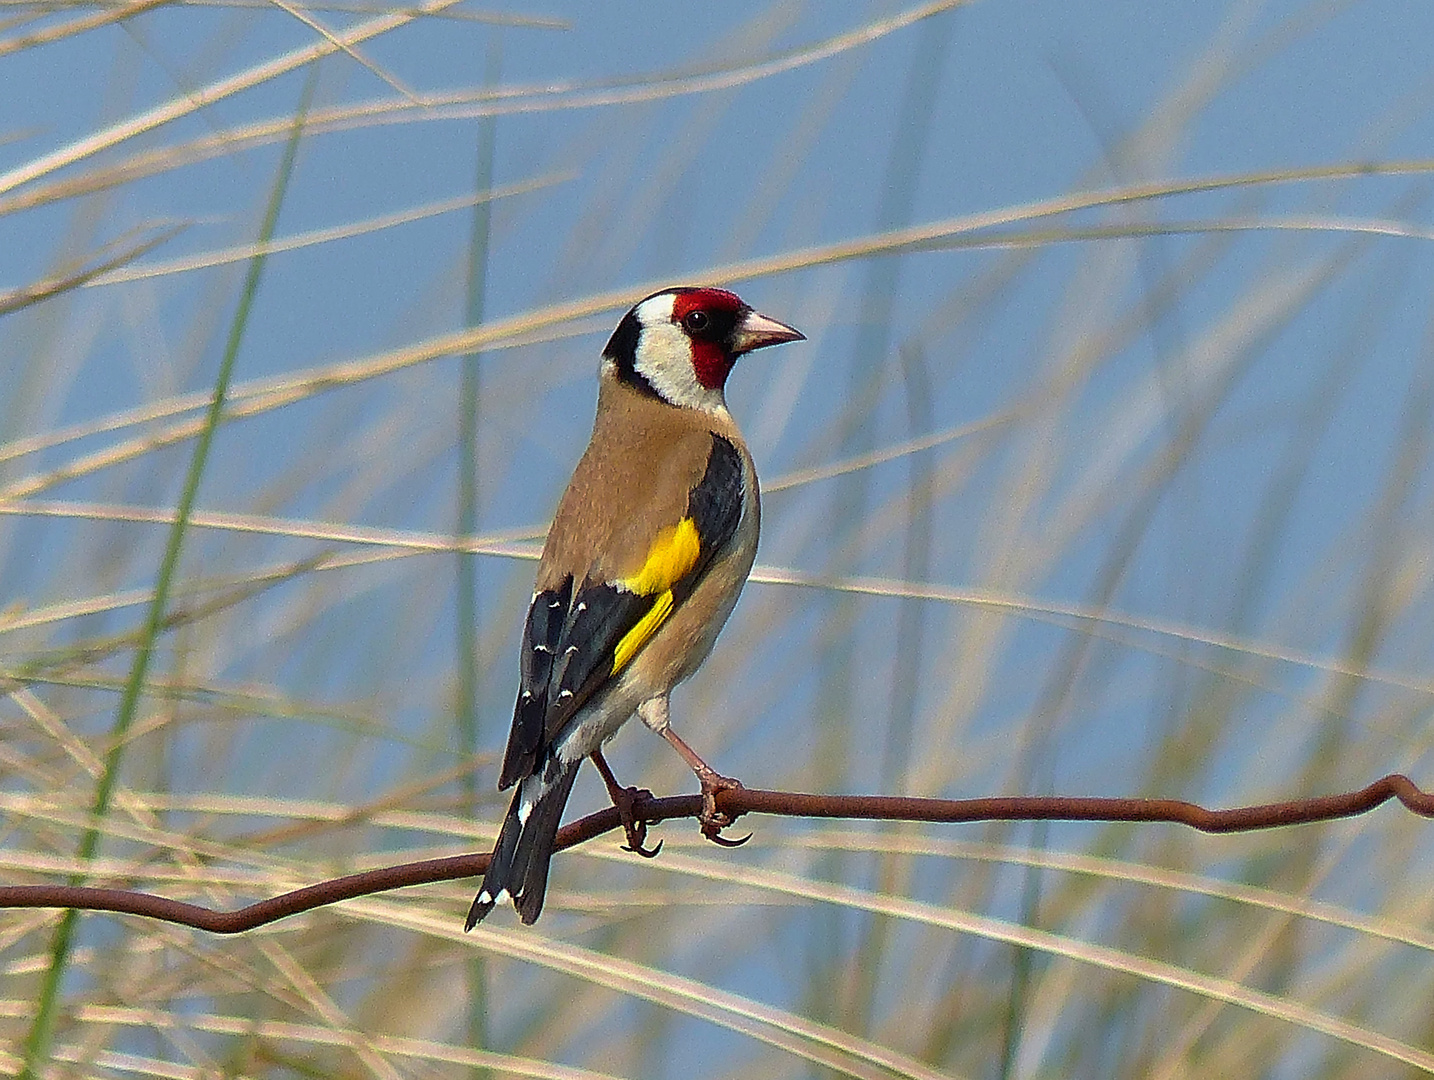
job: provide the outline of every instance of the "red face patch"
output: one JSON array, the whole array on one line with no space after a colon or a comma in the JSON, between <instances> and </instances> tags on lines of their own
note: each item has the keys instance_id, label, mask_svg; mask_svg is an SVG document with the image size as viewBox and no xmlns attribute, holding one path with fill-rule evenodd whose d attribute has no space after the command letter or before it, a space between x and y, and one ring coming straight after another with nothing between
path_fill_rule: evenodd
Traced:
<instances>
[{"instance_id":1,"label":"red face patch","mask_svg":"<svg viewBox=\"0 0 1434 1080\"><path fill-rule=\"evenodd\" d=\"M722 312L735 316L744 305L739 297L729 291L712 288L700 288L678 292L674 301L674 319L680 322L691 311L702 309L712 313Z\"/></svg>"},{"instance_id":2,"label":"red face patch","mask_svg":"<svg viewBox=\"0 0 1434 1080\"><path fill-rule=\"evenodd\" d=\"M706 341L694 338L692 342L694 371L698 380L706 389L713 390L722 388L734 364L734 359L719 342Z\"/></svg>"},{"instance_id":3,"label":"red face patch","mask_svg":"<svg viewBox=\"0 0 1434 1080\"><path fill-rule=\"evenodd\" d=\"M677 293L674 300L673 321L682 327L691 341L694 372L699 382L707 389L716 390L723 386L735 362L729 343L729 337L745 306L736 294L720 289L693 289Z\"/></svg>"}]
</instances>

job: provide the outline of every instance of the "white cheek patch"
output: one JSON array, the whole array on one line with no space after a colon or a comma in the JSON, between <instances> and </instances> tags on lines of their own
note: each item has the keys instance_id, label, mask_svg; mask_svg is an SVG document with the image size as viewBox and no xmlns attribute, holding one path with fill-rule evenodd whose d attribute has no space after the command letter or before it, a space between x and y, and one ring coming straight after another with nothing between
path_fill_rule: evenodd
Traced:
<instances>
[{"instance_id":1,"label":"white cheek patch","mask_svg":"<svg viewBox=\"0 0 1434 1080\"><path fill-rule=\"evenodd\" d=\"M636 308L641 329L634 360L634 370L648 381L659 395L672 404L721 414L726 412L723 390L704 387L697 379L688 335L671 319L675 296L664 294L649 299Z\"/></svg>"}]
</instances>

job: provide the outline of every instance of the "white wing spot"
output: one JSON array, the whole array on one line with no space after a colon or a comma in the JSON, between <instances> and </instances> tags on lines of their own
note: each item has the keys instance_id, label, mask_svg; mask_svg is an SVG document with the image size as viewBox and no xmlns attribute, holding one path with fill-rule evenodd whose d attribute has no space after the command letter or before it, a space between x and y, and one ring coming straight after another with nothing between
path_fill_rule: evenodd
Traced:
<instances>
[{"instance_id":1,"label":"white wing spot","mask_svg":"<svg viewBox=\"0 0 1434 1080\"><path fill-rule=\"evenodd\" d=\"M588 605L584 602L579 602L575 608L573 613L577 614L582 612L586 610Z\"/></svg>"},{"instance_id":2,"label":"white wing spot","mask_svg":"<svg viewBox=\"0 0 1434 1080\"><path fill-rule=\"evenodd\" d=\"M536 797L525 794L520 803L517 809L517 816L520 826L525 825L537 800Z\"/></svg>"},{"instance_id":3,"label":"white wing spot","mask_svg":"<svg viewBox=\"0 0 1434 1080\"><path fill-rule=\"evenodd\" d=\"M565 689L560 691L559 696L558 694L559 699L574 697L573 690Z\"/></svg>"},{"instance_id":4,"label":"white wing spot","mask_svg":"<svg viewBox=\"0 0 1434 1080\"><path fill-rule=\"evenodd\" d=\"M549 654L553 651L551 647L545 644L540 644L533 646L533 651L536 652Z\"/></svg>"},{"instance_id":5,"label":"white wing spot","mask_svg":"<svg viewBox=\"0 0 1434 1080\"><path fill-rule=\"evenodd\" d=\"M506 887L498 892L491 900L491 903L496 904L500 904L509 899L509 893Z\"/></svg>"},{"instance_id":6,"label":"white wing spot","mask_svg":"<svg viewBox=\"0 0 1434 1080\"><path fill-rule=\"evenodd\" d=\"M477 902L480 904L490 904L494 902L488 891L485 889L480 892L477 898Z\"/></svg>"},{"instance_id":7,"label":"white wing spot","mask_svg":"<svg viewBox=\"0 0 1434 1080\"><path fill-rule=\"evenodd\" d=\"M578 651L578 646L574 645L568 647L565 651L565 655L570 656Z\"/></svg>"}]
</instances>

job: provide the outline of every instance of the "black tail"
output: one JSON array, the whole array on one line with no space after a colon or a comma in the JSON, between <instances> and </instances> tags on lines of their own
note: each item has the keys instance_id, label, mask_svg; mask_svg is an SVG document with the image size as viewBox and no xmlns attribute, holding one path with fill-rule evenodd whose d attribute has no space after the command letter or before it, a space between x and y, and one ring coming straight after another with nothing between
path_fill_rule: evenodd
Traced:
<instances>
[{"instance_id":1,"label":"black tail","mask_svg":"<svg viewBox=\"0 0 1434 1080\"><path fill-rule=\"evenodd\" d=\"M517 786L480 890L468 914L464 930L469 930L506 896L511 898L523 924L532 924L542 911L549 866L562 814L581 762L566 763L551 757L539 772L524 778Z\"/></svg>"}]
</instances>

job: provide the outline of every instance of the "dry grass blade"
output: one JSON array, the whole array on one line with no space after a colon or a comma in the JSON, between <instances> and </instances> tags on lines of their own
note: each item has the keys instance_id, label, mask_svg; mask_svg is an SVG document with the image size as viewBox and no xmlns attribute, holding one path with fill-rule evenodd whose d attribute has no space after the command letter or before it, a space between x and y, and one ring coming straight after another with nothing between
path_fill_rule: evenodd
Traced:
<instances>
[{"instance_id":1,"label":"dry grass blade","mask_svg":"<svg viewBox=\"0 0 1434 1080\"><path fill-rule=\"evenodd\" d=\"M854 49L970 0L936 0L772 60L704 74L659 76L618 88L588 89L559 85L534 89L512 88L452 95L404 96L398 104L382 103L341 110L316 110L308 124L312 134L351 129L356 121L394 123L410 119L402 114L416 110L425 119L452 118L457 115L491 115L608 106L729 89L822 61ZM434 0L417 8L383 15L326 38L322 43L293 51L162 104L0 175L0 196L202 109L340 51L344 51L454 5L458 0ZM278 120L229 129L210 140L195 143L192 151L172 147L160 152L165 170L194 156L200 147L227 153L282 139L287 121ZM475 97L489 103L469 112L455 111ZM25 204L0 200L0 214L13 212ZM133 165L120 167L125 179L143 173Z\"/></svg>"},{"instance_id":2,"label":"dry grass blade","mask_svg":"<svg viewBox=\"0 0 1434 1080\"><path fill-rule=\"evenodd\" d=\"M1434 681L1406 673L1365 667L1309 652L1262 641L1215 633L1203 628L1090 605L1052 603L1032 598L925 582L815 574L788 568L757 564L749 578L754 583L877 597L915 599L973 607L1076 627L1086 624L1129 630L1191 644L1204 645L1233 653L1404 689L1434 696ZM383 547L414 553L469 552L496 557L535 561L542 547L534 542L546 532L545 527L521 526L507 532L466 539L439 534L203 511L193 514L190 525L195 528ZM0 503L0 514L165 524L174 522L172 510L17 498ZM140 602L141 593L121 599L71 602L54 609L0 618L0 633ZM910 452L905 447L830 467L836 470L865 466L871 457ZM1125 639L1129 647L1146 648L1138 638ZM833 475L818 469L798 475Z\"/></svg>"},{"instance_id":3,"label":"dry grass blade","mask_svg":"<svg viewBox=\"0 0 1434 1080\"><path fill-rule=\"evenodd\" d=\"M145 12L173 2L173 0L132 0L127 3L105 7L88 15L55 24L40 30L7 38L0 39L0 58L28 49L73 37L106 25L132 18Z\"/></svg>"},{"instance_id":4,"label":"dry grass blade","mask_svg":"<svg viewBox=\"0 0 1434 1080\"><path fill-rule=\"evenodd\" d=\"M79 269L61 272L28 286L0 293L0 317L94 282L116 272L183 232L184 225L161 230L158 234L138 243L126 244L120 240L109 246L120 249L116 254L97 256L98 260Z\"/></svg>"},{"instance_id":5,"label":"dry grass blade","mask_svg":"<svg viewBox=\"0 0 1434 1080\"><path fill-rule=\"evenodd\" d=\"M431 12L441 11L458 0L435 0L416 9L415 14L388 14L372 19L318 44L298 49L177 97L10 170L0 175L0 193L8 192L60 169L74 164L239 93L270 81L281 75L298 70L324 57L391 31Z\"/></svg>"},{"instance_id":6,"label":"dry grass blade","mask_svg":"<svg viewBox=\"0 0 1434 1080\"><path fill-rule=\"evenodd\" d=\"M494 200L542 190L552 185L572 181L574 173L561 173L499 187L487 192L435 201L406 210L272 240L261 248L252 244L192 255L159 263L142 264L122 269L108 267L89 276L84 283L91 285L112 285L143 280L246 261L260 255L267 256L371 234L378 231L417 222Z\"/></svg>"}]
</instances>

